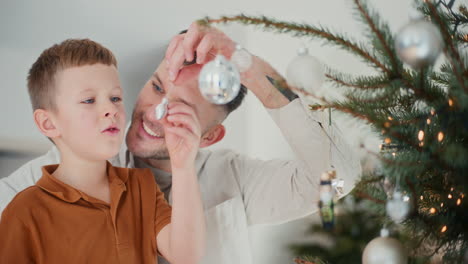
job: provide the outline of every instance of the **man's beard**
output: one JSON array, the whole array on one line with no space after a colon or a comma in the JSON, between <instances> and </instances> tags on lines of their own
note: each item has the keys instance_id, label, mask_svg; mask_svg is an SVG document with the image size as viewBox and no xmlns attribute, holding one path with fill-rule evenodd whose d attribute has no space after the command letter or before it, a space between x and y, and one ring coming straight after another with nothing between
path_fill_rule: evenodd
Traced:
<instances>
[{"instance_id":1,"label":"man's beard","mask_svg":"<svg viewBox=\"0 0 468 264\"><path fill-rule=\"evenodd\" d=\"M134 148L134 144L128 144L129 142L127 141L127 146L129 151L136 157L143 159L165 160L170 160L169 153L166 146L160 146L160 149L155 149L147 150L143 149L139 150ZM135 114L135 109L132 115L132 122L129 129L129 132L135 130L133 129L138 130L138 128L134 128L135 123L134 120L137 120L136 116L140 117L138 120L142 120L142 113ZM134 141L138 141L138 136L139 138L138 132L134 132L135 135L132 140Z\"/></svg>"}]
</instances>

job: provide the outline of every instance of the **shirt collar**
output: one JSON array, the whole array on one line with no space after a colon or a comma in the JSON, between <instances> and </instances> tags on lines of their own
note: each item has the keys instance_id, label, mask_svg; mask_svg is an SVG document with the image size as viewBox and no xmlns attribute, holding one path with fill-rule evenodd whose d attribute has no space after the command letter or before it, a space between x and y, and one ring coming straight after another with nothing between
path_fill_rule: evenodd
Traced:
<instances>
[{"instance_id":1,"label":"shirt collar","mask_svg":"<svg viewBox=\"0 0 468 264\"><path fill-rule=\"evenodd\" d=\"M52 176L53 172L59 167L58 163L53 165L42 166L42 176L36 184L38 186L45 191L54 196L62 200L70 203L74 203L81 199L89 200L89 196L84 193L65 183L59 180ZM128 179L128 170L113 167L109 162L106 163L108 176L111 189L113 185L122 187L124 191L126 189L125 184Z\"/></svg>"}]
</instances>

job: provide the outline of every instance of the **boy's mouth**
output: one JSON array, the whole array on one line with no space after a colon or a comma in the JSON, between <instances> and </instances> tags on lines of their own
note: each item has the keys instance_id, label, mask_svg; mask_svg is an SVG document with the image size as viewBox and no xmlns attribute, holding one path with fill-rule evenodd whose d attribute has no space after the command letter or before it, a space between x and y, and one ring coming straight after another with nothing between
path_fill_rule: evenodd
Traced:
<instances>
[{"instance_id":1,"label":"boy's mouth","mask_svg":"<svg viewBox=\"0 0 468 264\"><path fill-rule=\"evenodd\" d=\"M104 133L114 135L119 133L120 129L113 125L111 125L111 126L102 131L102 133Z\"/></svg>"}]
</instances>

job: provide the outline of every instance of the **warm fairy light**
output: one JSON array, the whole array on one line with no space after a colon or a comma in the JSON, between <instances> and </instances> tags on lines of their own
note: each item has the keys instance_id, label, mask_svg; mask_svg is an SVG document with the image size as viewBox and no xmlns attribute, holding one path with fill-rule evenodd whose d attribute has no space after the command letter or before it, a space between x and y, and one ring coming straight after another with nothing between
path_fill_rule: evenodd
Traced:
<instances>
[{"instance_id":1,"label":"warm fairy light","mask_svg":"<svg viewBox=\"0 0 468 264\"><path fill-rule=\"evenodd\" d=\"M452 199L452 194L448 194L448 198L451 199Z\"/></svg>"},{"instance_id":2,"label":"warm fairy light","mask_svg":"<svg viewBox=\"0 0 468 264\"><path fill-rule=\"evenodd\" d=\"M458 207L461 203L461 199L460 198L456 200L458 201L456 203Z\"/></svg>"},{"instance_id":3,"label":"warm fairy light","mask_svg":"<svg viewBox=\"0 0 468 264\"><path fill-rule=\"evenodd\" d=\"M403 201L408 202L410 199L411 198L407 195L406 194L403 198Z\"/></svg>"},{"instance_id":4,"label":"warm fairy light","mask_svg":"<svg viewBox=\"0 0 468 264\"><path fill-rule=\"evenodd\" d=\"M425 146L424 145L424 142L420 142L419 145L421 147Z\"/></svg>"},{"instance_id":5,"label":"warm fairy light","mask_svg":"<svg viewBox=\"0 0 468 264\"><path fill-rule=\"evenodd\" d=\"M383 128L381 132L382 135L386 133L384 132L386 132Z\"/></svg>"},{"instance_id":6,"label":"warm fairy light","mask_svg":"<svg viewBox=\"0 0 468 264\"><path fill-rule=\"evenodd\" d=\"M382 150L383 146L383 144L379 144L379 149Z\"/></svg>"},{"instance_id":7,"label":"warm fairy light","mask_svg":"<svg viewBox=\"0 0 468 264\"><path fill-rule=\"evenodd\" d=\"M435 115L435 109L431 109L430 113L432 114L430 115Z\"/></svg>"},{"instance_id":8,"label":"warm fairy light","mask_svg":"<svg viewBox=\"0 0 468 264\"><path fill-rule=\"evenodd\" d=\"M425 198L421 195L420 198L422 200Z\"/></svg>"},{"instance_id":9,"label":"warm fairy light","mask_svg":"<svg viewBox=\"0 0 468 264\"><path fill-rule=\"evenodd\" d=\"M390 116L389 115L388 120L392 121L394 119Z\"/></svg>"},{"instance_id":10,"label":"warm fairy light","mask_svg":"<svg viewBox=\"0 0 468 264\"><path fill-rule=\"evenodd\" d=\"M464 198L464 194L462 192L461 197L462 198Z\"/></svg>"},{"instance_id":11,"label":"warm fairy light","mask_svg":"<svg viewBox=\"0 0 468 264\"><path fill-rule=\"evenodd\" d=\"M390 144L391 143L391 139L389 138L385 138L384 142L387 144Z\"/></svg>"},{"instance_id":12,"label":"warm fairy light","mask_svg":"<svg viewBox=\"0 0 468 264\"><path fill-rule=\"evenodd\" d=\"M431 122L431 119L429 117L426 121L429 126Z\"/></svg>"},{"instance_id":13,"label":"warm fairy light","mask_svg":"<svg viewBox=\"0 0 468 264\"><path fill-rule=\"evenodd\" d=\"M391 126L390 122L385 122L384 125L387 129L388 128Z\"/></svg>"},{"instance_id":14,"label":"warm fairy light","mask_svg":"<svg viewBox=\"0 0 468 264\"><path fill-rule=\"evenodd\" d=\"M448 103L450 107L453 106L453 101L454 100L450 99L449 98Z\"/></svg>"},{"instance_id":15,"label":"warm fairy light","mask_svg":"<svg viewBox=\"0 0 468 264\"><path fill-rule=\"evenodd\" d=\"M438 141L441 142L443 140L444 136L443 132L439 132L438 135Z\"/></svg>"},{"instance_id":16,"label":"warm fairy light","mask_svg":"<svg viewBox=\"0 0 468 264\"><path fill-rule=\"evenodd\" d=\"M424 131L422 130L420 130L418 134L418 137L419 141L423 141L424 137Z\"/></svg>"},{"instance_id":17,"label":"warm fairy light","mask_svg":"<svg viewBox=\"0 0 468 264\"><path fill-rule=\"evenodd\" d=\"M431 214L435 214L436 213L436 209L435 208L431 208L430 211Z\"/></svg>"},{"instance_id":18,"label":"warm fairy light","mask_svg":"<svg viewBox=\"0 0 468 264\"><path fill-rule=\"evenodd\" d=\"M447 226L443 226L441 230L442 234L443 233L447 231Z\"/></svg>"},{"instance_id":19,"label":"warm fairy light","mask_svg":"<svg viewBox=\"0 0 468 264\"><path fill-rule=\"evenodd\" d=\"M441 203L441 207L445 206L444 205L444 203Z\"/></svg>"},{"instance_id":20,"label":"warm fairy light","mask_svg":"<svg viewBox=\"0 0 468 264\"><path fill-rule=\"evenodd\" d=\"M394 153L393 151L392 156L395 157L396 155L395 151Z\"/></svg>"},{"instance_id":21,"label":"warm fairy light","mask_svg":"<svg viewBox=\"0 0 468 264\"><path fill-rule=\"evenodd\" d=\"M450 191L454 191L454 187L451 187Z\"/></svg>"}]
</instances>

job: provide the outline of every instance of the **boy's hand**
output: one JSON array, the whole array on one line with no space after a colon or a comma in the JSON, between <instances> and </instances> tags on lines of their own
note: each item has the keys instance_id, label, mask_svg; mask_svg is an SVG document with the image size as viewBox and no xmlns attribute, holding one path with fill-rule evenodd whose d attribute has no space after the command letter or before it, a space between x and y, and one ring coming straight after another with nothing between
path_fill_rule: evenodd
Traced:
<instances>
[{"instance_id":1,"label":"boy's hand","mask_svg":"<svg viewBox=\"0 0 468 264\"><path fill-rule=\"evenodd\" d=\"M164 119L163 124L165 132L165 139L171 162L172 169L189 168L193 168L195 159L200 144L201 134L201 130L199 122L193 108L181 102L171 102L168 106L168 110L167 115Z\"/></svg>"}]
</instances>

